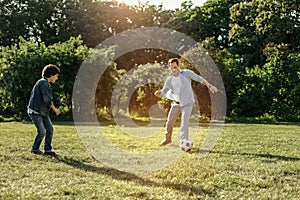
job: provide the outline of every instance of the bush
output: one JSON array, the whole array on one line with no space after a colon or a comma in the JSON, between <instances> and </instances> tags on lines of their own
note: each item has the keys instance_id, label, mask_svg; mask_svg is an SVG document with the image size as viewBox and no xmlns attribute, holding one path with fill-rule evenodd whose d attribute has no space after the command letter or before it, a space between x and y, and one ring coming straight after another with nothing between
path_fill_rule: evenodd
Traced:
<instances>
[{"instance_id":1,"label":"bush","mask_svg":"<svg viewBox=\"0 0 300 200\"><path fill-rule=\"evenodd\" d=\"M22 37L18 44L1 48L0 57L0 106L1 114L7 116L14 116L19 119L24 119L27 117L26 110L31 90L36 81L41 77L41 71L46 64L52 63L60 67L61 71L59 81L53 85L53 93L55 102L62 111L62 115L61 119L71 119L72 113L71 115L72 102L71 100L73 84L78 70L82 62L90 50L85 45L84 46L80 37L75 38L71 37L68 41L47 46L43 43L39 43L32 41L25 41Z\"/></svg>"}]
</instances>

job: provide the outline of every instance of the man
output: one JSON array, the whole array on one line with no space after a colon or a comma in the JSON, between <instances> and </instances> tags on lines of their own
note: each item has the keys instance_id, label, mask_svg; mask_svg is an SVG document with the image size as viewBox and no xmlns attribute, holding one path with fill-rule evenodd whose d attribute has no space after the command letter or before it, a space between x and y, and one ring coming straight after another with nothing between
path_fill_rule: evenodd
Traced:
<instances>
[{"instance_id":1,"label":"man","mask_svg":"<svg viewBox=\"0 0 300 200\"><path fill-rule=\"evenodd\" d=\"M51 146L53 133L53 126L49 117L50 109L54 111L56 115L59 115L60 113L59 109L56 108L53 103L53 96L50 83L54 83L58 80L59 69L56 65L49 64L44 67L42 71L42 78L37 81L32 89L28 107L28 114L37 129L37 133L35 137L31 152L35 154L42 154L52 156L58 155L53 151ZM45 136L44 154L39 148L42 141Z\"/></svg>"},{"instance_id":2,"label":"man","mask_svg":"<svg viewBox=\"0 0 300 200\"><path fill-rule=\"evenodd\" d=\"M196 74L190 70L181 70L179 67L179 60L176 58L171 58L168 62L168 66L171 73L167 78L165 82L164 86L162 90L157 90L154 94L159 97L165 96L173 101L171 104L171 108L168 114L166 125L166 132L165 139L159 144L162 146L171 143L172 139L172 133L173 129L176 119L181 112L181 119L180 136L181 140L188 139L188 125L193 106L195 101L191 84L191 80L197 81L205 85L209 88L210 92L214 94L218 91L216 87L209 83L202 77Z\"/></svg>"}]
</instances>

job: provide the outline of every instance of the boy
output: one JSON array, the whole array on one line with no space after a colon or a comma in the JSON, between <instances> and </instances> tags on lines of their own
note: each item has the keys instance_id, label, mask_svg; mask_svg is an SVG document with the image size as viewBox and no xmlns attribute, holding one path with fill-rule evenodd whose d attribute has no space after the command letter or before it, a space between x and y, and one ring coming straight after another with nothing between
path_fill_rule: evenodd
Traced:
<instances>
[{"instance_id":1,"label":"boy","mask_svg":"<svg viewBox=\"0 0 300 200\"><path fill-rule=\"evenodd\" d=\"M190 70L179 70L179 60L176 58L171 58L168 62L169 69L171 73L167 78L162 90L157 90L154 94L158 97L166 96L167 98L172 100L171 108L168 114L166 125L166 131L165 140L160 143L160 146L165 145L171 143L172 139L172 133L173 129L176 119L181 112L181 119L180 136L181 140L188 139L188 125L190 117L192 110L193 104L195 101L191 84L191 80L194 80L206 85L213 94L217 92L217 88L211 84L207 82L204 78L196 74Z\"/></svg>"},{"instance_id":2,"label":"boy","mask_svg":"<svg viewBox=\"0 0 300 200\"><path fill-rule=\"evenodd\" d=\"M61 114L60 113L59 109L56 108L53 103L53 96L50 83L52 84L57 81L60 70L58 67L52 64L49 64L44 67L42 71L42 78L37 81L32 89L30 98L28 106L28 114L37 129L37 133L34 140L31 152L35 154L42 154L52 156L57 156L57 154L53 151L51 146L53 133L53 126L49 116L50 110L51 108L55 113L57 115ZM44 153L39 149L42 141L45 136Z\"/></svg>"}]
</instances>

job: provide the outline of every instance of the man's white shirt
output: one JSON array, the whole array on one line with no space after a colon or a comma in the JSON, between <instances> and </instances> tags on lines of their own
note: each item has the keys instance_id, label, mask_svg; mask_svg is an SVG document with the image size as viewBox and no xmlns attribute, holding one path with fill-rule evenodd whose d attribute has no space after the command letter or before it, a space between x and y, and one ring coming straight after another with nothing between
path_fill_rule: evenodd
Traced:
<instances>
[{"instance_id":1,"label":"man's white shirt","mask_svg":"<svg viewBox=\"0 0 300 200\"><path fill-rule=\"evenodd\" d=\"M168 76L165 82L164 86L161 91L162 95L166 97L171 100L180 102L180 106L184 106L188 104L192 104L196 101L193 94L193 90L191 84L191 80L194 80L202 83L206 80L204 78L198 75L192 71L190 70L179 70L179 76L177 77L171 74ZM179 81L180 86L178 88L176 85ZM174 90L179 89L176 91Z\"/></svg>"},{"instance_id":2,"label":"man's white shirt","mask_svg":"<svg viewBox=\"0 0 300 200\"><path fill-rule=\"evenodd\" d=\"M180 76L175 77L174 75L172 78L172 85L174 89L173 92L174 96L173 96L175 101L179 102L179 94L181 86L182 85L180 80Z\"/></svg>"}]
</instances>

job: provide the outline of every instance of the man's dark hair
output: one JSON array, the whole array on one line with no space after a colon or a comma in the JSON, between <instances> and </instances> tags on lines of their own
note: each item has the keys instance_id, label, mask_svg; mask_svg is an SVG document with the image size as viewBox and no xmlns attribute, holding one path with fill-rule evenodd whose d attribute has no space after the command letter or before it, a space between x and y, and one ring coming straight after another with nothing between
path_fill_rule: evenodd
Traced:
<instances>
[{"instance_id":1,"label":"man's dark hair","mask_svg":"<svg viewBox=\"0 0 300 200\"><path fill-rule=\"evenodd\" d=\"M42 77L44 77L48 78L57 74L59 74L60 70L57 66L52 64L49 64L45 66L42 71Z\"/></svg>"},{"instance_id":2,"label":"man's dark hair","mask_svg":"<svg viewBox=\"0 0 300 200\"><path fill-rule=\"evenodd\" d=\"M170 64L174 62L176 62L178 66L179 64L179 59L177 58L170 58L168 62L168 64Z\"/></svg>"}]
</instances>

